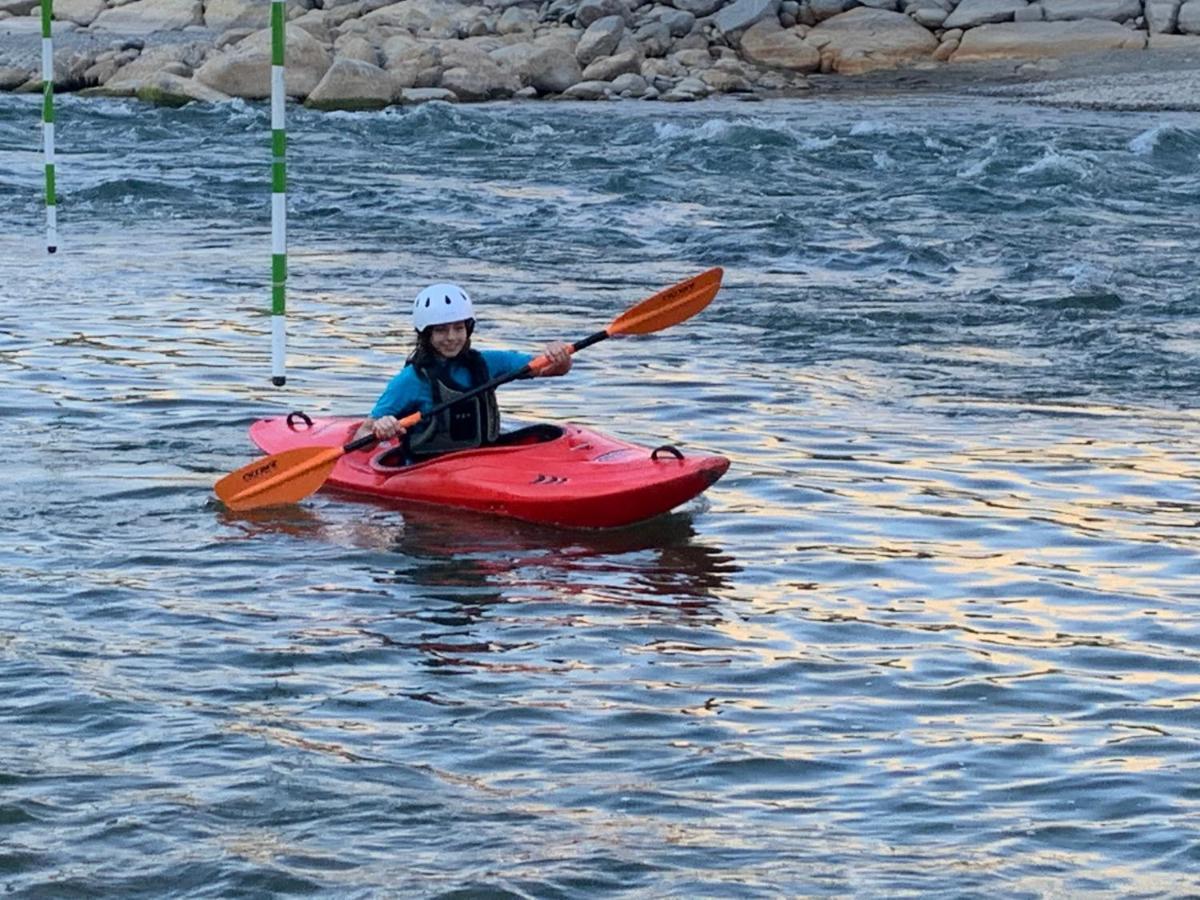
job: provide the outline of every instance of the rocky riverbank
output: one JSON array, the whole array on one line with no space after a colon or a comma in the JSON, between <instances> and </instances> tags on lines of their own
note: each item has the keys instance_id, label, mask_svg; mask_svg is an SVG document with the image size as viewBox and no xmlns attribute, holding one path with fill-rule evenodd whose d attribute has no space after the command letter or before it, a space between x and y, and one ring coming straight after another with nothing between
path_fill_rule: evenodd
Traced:
<instances>
[{"instance_id":1,"label":"rocky riverbank","mask_svg":"<svg viewBox=\"0 0 1200 900\"><path fill-rule=\"evenodd\" d=\"M718 93L754 98L819 91L914 90L981 85L1069 103L1134 108L1197 109L1200 72L1200 0L670 0L486 0L482 4L437 0L289 0L287 35L287 93L318 109L361 109L436 99L464 102L509 98L695 100ZM162 104L269 96L269 2L259 0L55 0L55 90L137 97ZM0 0L0 90L40 91L40 0ZM1095 67L1114 73L1104 85L1086 78Z\"/></svg>"}]
</instances>

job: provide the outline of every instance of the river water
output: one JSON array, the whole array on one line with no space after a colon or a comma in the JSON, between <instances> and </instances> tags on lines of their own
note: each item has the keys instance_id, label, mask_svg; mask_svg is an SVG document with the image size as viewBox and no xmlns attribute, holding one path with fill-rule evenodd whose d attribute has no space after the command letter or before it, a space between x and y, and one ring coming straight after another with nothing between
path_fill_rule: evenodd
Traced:
<instances>
[{"instance_id":1,"label":"river water","mask_svg":"<svg viewBox=\"0 0 1200 900\"><path fill-rule=\"evenodd\" d=\"M1200 892L1200 517L1197 394L1200 389L1200 116L1062 111L975 97L757 103L427 106L367 114L291 113L288 384L269 384L269 115L261 104L173 110L66 96L58 106L60 252L43 252L38 100L3 95L0 106L0 428L6 472L0 486L0 889L14 897L323 896L1172 896ZM580 354L571 376L502 388L508 422L575 421L636 441L727 454L731 471L701 499L658 522L607 533L572 532L320 493L296 508L232 515L212 499L211 482L254 457L246 426L268 413L364 413L409 348L408 299L429 280L461 281L480 306L476 345L528 349L588 335L655 290L718 264L726 286L702 315L654 336L606 342Z\"/></svg>"}]
</instances>

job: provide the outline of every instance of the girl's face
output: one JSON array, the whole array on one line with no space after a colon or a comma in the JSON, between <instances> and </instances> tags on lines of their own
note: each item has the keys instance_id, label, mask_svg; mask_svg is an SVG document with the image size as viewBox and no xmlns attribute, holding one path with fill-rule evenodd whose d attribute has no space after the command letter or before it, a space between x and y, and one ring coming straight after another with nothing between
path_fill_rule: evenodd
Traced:
<instances>
[{"instance_id":1,"label":"girl's face","mask_svg":"<svg viewBox=\"0 0 1200 900\"><path fill-rule=\"evenodd\" d=\"M467 326L465 321L431 326L430 343L434 350L442 357L448 359L455 357L462 351L468 338Z\"/></svg>"}]
</instances>

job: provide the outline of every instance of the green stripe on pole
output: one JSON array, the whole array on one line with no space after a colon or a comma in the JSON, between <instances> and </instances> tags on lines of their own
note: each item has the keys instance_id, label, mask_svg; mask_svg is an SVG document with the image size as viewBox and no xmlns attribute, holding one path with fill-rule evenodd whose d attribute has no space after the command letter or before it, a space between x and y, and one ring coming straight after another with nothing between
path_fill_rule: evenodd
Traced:
<instances>
[{"instance_id":1,"label":"green stripe on pole","mask_svg":"<svg viewBox=\"0 0 1200 900\"><path fill-rule=\"evenodd\" d=\"M284 4L280 2L272 2L272 65L284 65L285 47L285 24L284 17L285 13Z\"/></svg>"},{"instance_id":2,"label":"green stripe on pole","mask_svg":"<svg viewBox=\"0 0 1200 900\"><path fill-rule=\"evenodd\" d=\"M286 254L275 254L272 258L272 315L284 315L286 310L285 291L287 268L287 261Z\"/></svg>"},{"instance_id":3,"label":"green stripe on pole","mask_svg":"<svg viewBox=\"0 0 1200 900\"><path fill-rule=\"evenodd\" d=\"M45 164L45 171L46 202L48 206L56 206L56 180L54 164Z\"/></svg>"}]
</instances>

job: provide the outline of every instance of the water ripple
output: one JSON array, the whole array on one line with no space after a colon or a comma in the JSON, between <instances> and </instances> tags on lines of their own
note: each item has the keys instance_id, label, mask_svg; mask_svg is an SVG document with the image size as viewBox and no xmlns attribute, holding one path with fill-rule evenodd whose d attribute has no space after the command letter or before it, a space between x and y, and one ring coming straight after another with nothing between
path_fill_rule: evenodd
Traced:
<instances>
[{"instance_id":1,"label":"water ripple","mask_svg":"<svg viewBox=\"0 0 1200 900\"><path fill-rule=\"evenodd\" d=\"M1197 124L1194 117L1057 111L973 100L943 108L894 101L655 104L435 104L329 116L291 108L289 380L281 391L268 383L269 208L267 108L243 102L177 110L67 97L60 108L60 254L42 256L36 97L0 96L0 205L11 227L0 239L0 431L7 449L0 549L0 717L7 738L0 754L0 885L17 896L186 895L670 896L1191 894L1197 891L1198 634L1196 392ZM505 387L506 422L579 421L636 441L728 454L732 470L705 497L660 520L616 532L579 533L322 493L298 507L233 514L211 499L211 482L252 455L245 428L266 413L364 411L409 348L404 298L433 277L459 278L481 301L480 343L524 348L587 335L656 289L713 263L727 268L721 297L699 317L650 337L608 342L580 356L569 380Z\"/></svg>"}]
</instances>

